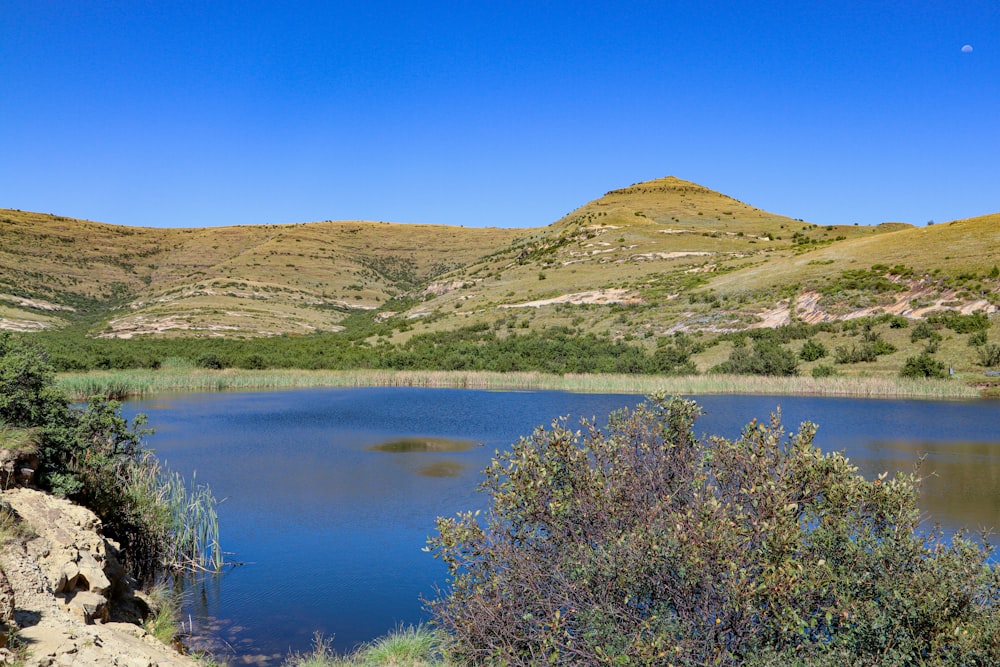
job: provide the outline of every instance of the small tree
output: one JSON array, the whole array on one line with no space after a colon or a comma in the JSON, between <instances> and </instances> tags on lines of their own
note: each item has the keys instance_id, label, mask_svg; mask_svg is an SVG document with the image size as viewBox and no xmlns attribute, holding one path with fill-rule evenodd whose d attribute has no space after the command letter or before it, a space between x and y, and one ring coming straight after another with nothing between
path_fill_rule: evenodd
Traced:
<instances>
[{"instance_id":1,"label":"small tree","mask_svg":"<svg viewBox=\"0 0 1000 667\"><path fill-rule=\"evenodd\" d=\"M771 376L793 376L798 374L798 360L794 352L774 340L763 338L754 340L752 352L744 345L736 345L726 361L712 368L712 372L739 374L747 374Z\"/></svg>"},{"instance_id":2,"label":"small tree","mask_svg":"<svg viewBox=\"0 0 1000 667\"><path fill-rule=\"evenodd\" d=\"M841 454L823 454L811 443L816 427L805 423L796 435L786 437L776 416L768 424L751 422L738 440L694 437L692 427L701 410L692 402L655 396L637 408L612 413L604 430L587 421L574 433L560 420L535 432L492 460L481 488L491 496L488 511L441 519L428 548L447 563L452 578L449 592L430 604L437 621L450 637L450 651L460 664L557 665L932 664L996 664L1000 659L1000 572L988 564L990 548L957 535L947 544L938 533L917 535L919 478L913 473L867 481Z\"/></svg>"},{"instance_id":3,"label":"small tree","mask_svg":"<svg viewBox=\"0 0 1000 667\"><path fill-rule=\"evenodd\" d=\"M900 372L900 377L919 378L943 378L947 377L947 372L945 364L941 361L935 359L929 351L925 350L920 355L907 358L903 368Z\"/></svg>"},{"instance_id":4,"label":"small tree","mask_svg":"<svg viewBox=\"0 0 1000 667\"><path fill-rule=\"evenodd\" d=\"M801 359L808 362L815 361L828 355L828 352L825 346L821 343L812 339L808 339L803 345L799 355Z\"/></svg>"}]
</instances>

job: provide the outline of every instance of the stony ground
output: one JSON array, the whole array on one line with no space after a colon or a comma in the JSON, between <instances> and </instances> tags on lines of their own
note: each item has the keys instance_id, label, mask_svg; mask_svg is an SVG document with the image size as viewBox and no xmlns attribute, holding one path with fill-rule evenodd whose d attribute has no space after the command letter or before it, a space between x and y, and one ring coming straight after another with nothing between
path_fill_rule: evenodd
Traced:
<instances>
[{"instance_id":1,"label":"stony ground","mask_svg":"<svg viewBox=\"0 0 1000 667\"><path fill-rule=\"evenodd\" d=\"M25 667L196 667L199 663L193 659L182 655L157 640L134 623L99 621L87 623L81 615L79 605L66 604L73 594L55 593L61 584L54 579L49 556L64 547L52 543L47 530L41 529L40 523L54 523L61 528L72 522L52 509L46 515L18 511L35 536L9 540L0 550L0 562L13 595L13 624L16 629L15 647L20 645ZM9 502L11 493L45 495L26 489L3 492L4 501ZM13 662L20 657L10 650L0 656L0 662ZM25 507L24 504L10 502L11 506Z\"/></svg>"}]
</instances>

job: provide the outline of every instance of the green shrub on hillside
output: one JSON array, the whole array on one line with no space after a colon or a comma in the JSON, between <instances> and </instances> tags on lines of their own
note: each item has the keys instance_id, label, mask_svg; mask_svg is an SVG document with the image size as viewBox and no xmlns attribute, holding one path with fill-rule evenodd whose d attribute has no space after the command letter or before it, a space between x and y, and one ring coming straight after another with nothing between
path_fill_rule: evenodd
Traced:
<instances>
[{"instance_id":1,"label":"green shrub on hillside","mask_svg":"<svg viewBox=\"0 0 1000 667\"><path fill-rule=\"evenodd\" d=\"M900 372L900 377L921 378L944 378L948 376L945 364L941 361L934 358L931 353L925 351L917 356L907 358L903 368Z\"/></svg>"},{"instance_id":2,"label":"green shrub on hillside","mask_svg":"<svg viewBox=\"0 0 1000 667\"><path fill-rule=\"evenodd\" d=\"M637 408L612 413L604 430L587 421L574 433L561 420L538 430L492 460L482 487L491 501L486 511L439 519L428 548L448 565L451 581L448 592L430 604L433 614L450 639L448 648L459 664L556 665L903 665L1000 664L1000 570L989 564L990 546L958 535L946 542L940 533L917 534L919 477L914 473L865 480L842 454L822 454L812 443L816 427L808 423L787 438L776 416L768 423L751 422L737 440L696 438L692 427L701 410L692 402L655 396Z\"/></svg>"},{"instance_id":3,"label":"green shrub on hillside","mask_svg":"<svg viewBox=\"0 0 1000 667\"><path fill-rule=\"evenodd\" d=\"M990 326L989 316L985 313L980 311L967 315L962 314L954 311L943 311L943 312L932 314L927 319L930 323L941 324L957 333L963 334L977 331L988 330Z\"/></svg>"},{"instance_id":4,"label":"green shrub on hillside","mask_svg":"<svg viewBox=\"0 0 1000 667\"><path fill-rule=\"evenodd\" d=\"M823 344L812 339L808 339L803 345L800 351L799 355L802 360L808 362L815 361L828 355L828 352L826 348Z\"/></svg>"},{"instance_id":5,"label":"green shrub on hillside","mask_svg":"<svg viewBox=\"0 0 1000 667\"><path fill-rule=\"evenodd\" d=\"M910 336L911 342L916 342L920 340L941 340L941 336L929 322L925 321L922 321L917 323L911 331Z\"/></svg>"},{"instance_id":6,"label":"green shrub on hillside","mask_svg":"<svg viewBox=\"0 0 1000 667\"><path fill-rule=\"evenodd\" d=\"M748 349L746 345L736 345L732 351L728 360L712 368L713 373L762 375L767 376L787 376L798 375L798 359L794 352L775 341L770 339L763 338L754 340L752 351Z\"/></svg>"},{"instance_id":7,"label":"green shrub on hillside","mask_svg":"<svg viewBox=\"0 0 1000 667\"><path fill-rule=\"evenodd\" d=\"M988 368L1000 366L1000 344L992 343L987 343L977 348L978 361L979 365Z\"/></svg>"}]
</instances>

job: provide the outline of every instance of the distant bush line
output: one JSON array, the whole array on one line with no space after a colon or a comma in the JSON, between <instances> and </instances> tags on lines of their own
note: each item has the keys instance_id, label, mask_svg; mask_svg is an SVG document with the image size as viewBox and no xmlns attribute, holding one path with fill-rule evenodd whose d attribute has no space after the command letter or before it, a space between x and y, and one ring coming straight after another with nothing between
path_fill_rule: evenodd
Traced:
<instances>
[{"instance_id":1,"label":"distant bush line","mask_svg":"<svg viewBox=\"0 0 1000 667\"><path fill-rule=\"evenodd\" d=\"M351 370L358 369L393 370L450 370L506 372L533 371L556 374L583 373L690 374L696 372L689 356L695 348L675 343L673 337L653 351L639 345L562 327L501 336L488 326L474 326L447 332L420 334L401 344L369 343L334 334L244 339L189 338L179 339L95 339L56 333L32 334L48 351L51 362L59 372L102 370L151 369L178 362L202 368Z\"/></svg>"},{"instance_id":2,"label":"distant bush line","mask_svg":"<svg viewBox=\"0 0 1000 667\"><path fill-rule=\"evenodd\" d=\"M58 373L170 368L237 369L247 370L396 371L536 372L548 374L611 374L688 376L700 373L693 357L722 342L733 345L728 359L717 361L707 372L735 375L792 376L801 374L800 361L813 364L808 373L816 376L835 375L841 366L872 363L899 350L881 336L893 329L910 329L911 356L894 371L904 377L942 377L949 365L934 357L948 330L967 337L968 346L975 348L974 363L986 369L1000 365L1000 345L989 340L990 319L984 312L967 315L946 311L914 323L900 316L887 314L844 321L812 324L797 322L775 328L761 328L720 334L678 333L656 337L587 332L575 326L551 326L540 329L513 328L503 322L481 323L453 330L414 334L403 342L392 342L393 328L373 319L370 314L349 316L343 332L251 338L216 338L212 337L104 339L88 337L79 329L26 334L47 351L49 361ZM844 343L829 349L814 337L826 334L837 334ZM827 356L833 364L814 365Z\"/></svg>"}]
</instances>

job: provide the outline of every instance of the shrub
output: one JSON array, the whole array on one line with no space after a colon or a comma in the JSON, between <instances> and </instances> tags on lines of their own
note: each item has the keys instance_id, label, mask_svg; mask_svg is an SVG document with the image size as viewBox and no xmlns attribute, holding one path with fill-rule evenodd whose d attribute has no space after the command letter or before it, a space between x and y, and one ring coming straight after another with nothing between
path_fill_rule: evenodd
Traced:
<instances>
[{"instance_id":1,"label":"shrub","mask_svg":"<svg viewBox=\"0 0 1000 667\"><path fill-rule=\"evenodd\" d=\"M836 364L844 364L864 362L873 362L878 358L874 348L871 344L862 344L861 346L853 345L849 347L845 346L836 346L834 354L834 359Z\"/></svg>"},{"instance_id":2,"label":"shrub","mask_svg":"<svg viewBox=\"0 0 1000 667\"><path fill-rule=\"evenodd\" d=\"M837 372L834 367L826 364L820 364L813 368L811 373L812 377L819 378L837 376Z\"/></svg>"},{"instance_id":3,"label":"shrub","mask_svg":"<svg viewBox=\"0 0 1000 667\"><path fill-rule=\"evenodd\" d=\"M198 367L208 369L220 370L226 367L225 365L218 355L210 353L201 356L197 359L196 364Z\"/></svg>"},{"instance_id":4,"label":"shrub","mask_svg":"<svg viewBox=\"0 0 1000 667\"><path fill-rule=\"evenodd\" d=\"M911 342L916 342L922 339L928 339L932 340L936 339L940 340L941 336L937 332L931 324L925 321L922 321L917 323L911 331L910 336Z\"/></svg>"},{"instance_id":5,"label":"shrub","mask_svg":"<svg viewBox=\"0 0 1000 667\"><path fill-rule=\"evenodd\" d=\"M946 311L929 315L928 321L934 323L938 323L960 334L989 329L990 325L989 317L986 313L979 311L966 315L953 311Z\"/></svg>"},{"instance_id":6,"label":"shrub","mask_svg":"<svg viewBox=\"0 0 1000 667\"><path fill-rule=\"evenodd\" d=\"M977 349L978 355L978 362L980 366L987 367L995 367L1000 366L1000 345L993 343L987 343Z\"/></svg>"},{"instance_id":7,"label":"shrub","mask_svg":"<svg viewBox=\"0 0 1000 667\"><path fill-rule=\"evenodd\" d=\"M765 338L754 340L752 352L744 345L737 345L731 353L729 359L713 368L712 372L738 374L747 374L771 376L791 376L797 374L798 359L792 351L775 341Z\"/></svg>"},{"instance_id":8,"label":"shrub","mask_svg":"<svg viewBox=\"0 0 1000 667\"><path fill-rule=\"evenodd\" d=\"M648 665L839 664L948 664L958 655L964 664L996 664L999 658L1000 571L989 564L990 546L958 535L946 543L939 532L917 535L919 478L915 472L867 481L842 454L822 454L812 443L816 427L807 423L787 438L776 415L767 424L751 422L736 440L694 437L692 427L701 410L692 402L655 396L633 410L612 413L604 430L587 421L577 433L560 421L536 431L493 460L481 487L492 501L484 516L474 512L440 520L428 548L448 564L451 590L430 604L433 615L450 638L449 650L460 664Z\"/></svg>"},{"instance_id":9,"label":"shrub","mask_svg":"<svg viewBox=\"0 0 1000 667\"><path fill-rule=\"evenodd\" d=\"M799 355L803 361L811 362L827 356L828 352L824 345L812 339L809 339L804 343Z\"/></svg>"},{"instance_id":10,"label":"shrub","mask_svg":"<svg viewBox=\"0 0 1000 667\"><path fill-rule=\"evenodd\" d=\"M915 357L908 357L900 373L900 377L921 378L946 378L948 374L944 363L936 359L926 351Z\"/></svg>"},{"instance_id":11,"label":"shrub","mask_svg":"<svg viewBox=\"0 0 1000 667\"><path fill-rule=\"evenodd\" d=\"M142 447L145 417L139 414L131 423L121 415L119 403L95 398L83 409L71 406L66 395L55 387L55 374L44 353L34 345L0 331L0 424L30 432L39 459L38 482L43 489L64 496L91 508L103 521L107 535L123 544L127 563L133 574L147 579L159 568L183 569L221 565L217 541L207 545L201 536L217 535L216 501L206 486L189 492L183 481L163 469L153 455Z\"/></svg>"}]
</instances>

